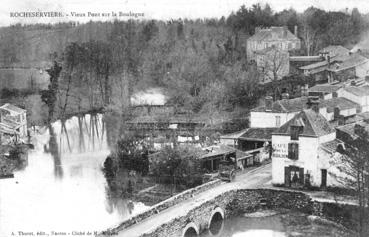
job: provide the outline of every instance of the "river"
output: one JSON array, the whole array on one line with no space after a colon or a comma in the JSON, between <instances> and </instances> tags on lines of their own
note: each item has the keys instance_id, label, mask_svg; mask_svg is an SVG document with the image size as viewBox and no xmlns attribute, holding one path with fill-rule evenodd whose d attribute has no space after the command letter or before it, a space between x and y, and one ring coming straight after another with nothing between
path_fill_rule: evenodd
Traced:
<instances>
[{"instance_id":1,"label":"river","mask_svg":"<svg viewBox=\"0 0 369 237\"><path fill-rule=\"evenodd\" d=\"M43 231L47 233L55 232L90 231L100 231L113 226L130 217L148 208L141 203L136 203L122 199L112 199L107 197L106 190L107 184L101 169L102 164L109 153L106 125L102 114L93 116L73 117L64 123L57 121L46 127L37 128L32 134L32 143L36 147L28 152L28 165L22 170L15 172L15 179L0 179L0 236L11 236L12 232L18 237L19 231L32 232Z\"/></svg>"},{"instance_id":2,"label":"river","mask_svg":"<svg viewBox=\"0 0 369 237\"><path fill-rule=\"evenodd\" d=\"M354 233L344 228L322 219L302 213L286 210L274 211L266 210L256 212L238 216L233 216L224 220L217 220L211 223L210 229L201 234L200 237L262 237L287 237L302 236L309 237L324 236L345 237L354 236ZM190 233L188 236L192 236Z\"/></svg>"}]
</instances>

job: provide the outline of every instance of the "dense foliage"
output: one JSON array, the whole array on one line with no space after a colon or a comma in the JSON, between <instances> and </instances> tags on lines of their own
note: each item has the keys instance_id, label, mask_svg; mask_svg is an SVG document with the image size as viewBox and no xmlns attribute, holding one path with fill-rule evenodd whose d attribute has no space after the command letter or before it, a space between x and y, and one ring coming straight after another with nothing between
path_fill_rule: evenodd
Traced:
<instances>
[{"instance_id":1,"label":"dense foliage","mask_svg":"<svg viewBox=\"0 0 369 237\"><path fill-rule=\"evenodd\" d=\"M267 5L256 4L248 8L243 6L225 18L200 20L141 21L90 22L86 24L68 23L53 25L16 25L0 29L1 40L0 45L0 62L4 65L42 65L52 58L57 60L62 69L56 94L52 93L43 95L44 102L51 103L57 97L55 112L57 117L81 111L88 111L102 108L122 112L130 103L129 97L133 91L153 87L163 87L169 96L169 102L209 116L215 111L214 116L219 117L219 113L232 111L242 107L247 109L253 107L258 103L259 97L265 94L273 94L276 98L284 88L279 85L271 91L258 85L258 71L246 62L246 41L254 32L256 27L287 26L292 33L298 25L298 35L302 42L302 50L296 54L313 55L321 48L333 44L340 44L349 48L362 43L368 27L368 15L362 15L356 8L351 11L329 12L311 7L300 13L290 8L277 13Z\"/></svg>"},{"instance_id":2,"label":"dense foliage","mask_svg":"<svg viewBox=\"0 0 369 237\"><path fill-rule=\"evenodd\" d=\"M181 184L186 186L187 188L196 186L202 182L202 173L199 159L200 151L193 147L181 146L173 148L169 146L167 146L158 153L154 155L156 156L151 160L150 169L150 173L156 178L157 182L178 185L176 184Z\"/></svg>"}]
</instances>

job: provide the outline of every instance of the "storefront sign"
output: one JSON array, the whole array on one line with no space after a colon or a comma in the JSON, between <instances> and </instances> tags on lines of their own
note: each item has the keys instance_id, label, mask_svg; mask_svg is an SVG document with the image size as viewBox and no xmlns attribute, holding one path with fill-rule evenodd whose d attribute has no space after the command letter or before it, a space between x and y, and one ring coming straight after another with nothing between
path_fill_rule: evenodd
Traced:
<instances>
[{"instance_id":1,"label":"storefront sign","mask_svg":"<svg viewBox=\"0 0 369 237\"><path fill-rule=\"evenodd\" d=\"M273 158L288 158L288 145L286 144L273 144Z\"/></svg>"}]
</instances>

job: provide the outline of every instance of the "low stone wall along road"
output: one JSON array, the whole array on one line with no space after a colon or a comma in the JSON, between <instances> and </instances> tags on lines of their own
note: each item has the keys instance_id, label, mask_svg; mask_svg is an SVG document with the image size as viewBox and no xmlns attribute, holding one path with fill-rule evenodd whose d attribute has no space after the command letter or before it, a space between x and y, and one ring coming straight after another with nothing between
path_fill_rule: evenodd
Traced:
<instances>
[{"instance_id":1,"label":"low stone wall along road","mask_svg":"<svg viewBox=\"0 0 369 237\"><path fill-rule=\"evenodd\" d=\"M271 178L271 164L267 164L237 176L235 181L231 183L221 183L217 186L199 193L173 206L168 208L141 221L136 224L118 231L118 235L113 236L126 237L136 237L151 233L153 232L162 225L180 217L185 216L192 210L208 201L212 200L223 193L233 190L242 189L264 188L265 187L270 186Z\"/></svg>"}]
</instances>

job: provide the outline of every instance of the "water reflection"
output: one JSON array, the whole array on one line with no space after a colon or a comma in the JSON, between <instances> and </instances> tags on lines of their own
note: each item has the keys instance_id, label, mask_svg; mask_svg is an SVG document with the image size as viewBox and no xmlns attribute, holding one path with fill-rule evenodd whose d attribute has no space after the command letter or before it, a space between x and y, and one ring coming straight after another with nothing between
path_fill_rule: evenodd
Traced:
<instances>
[{"instance_id":1,"label":"water reflection","mask_svg":"<svg viewBox=\"0 0 369 237\"><path fill-rule=\"evenodd\" d=\"M327 225L317 222L311 221L307 214L284 210L280 212L264 211L256 212L257 215L239 216L234 216L224 220L223 222L218 222L216 228L216 223L210 225L210 229L199 235L203 237L217 236L222 237L257 237L261 236L266 237L302 236L353 236L350 232L345 229L331 225Z\"/></svg>"},{"instance_id":2,"label":"water reflection","mask_svg":"<svg viewBox=\"0 0 369 237\"><path fill-rule=\"evenodd\" d=\"M54 170L54 174L55 178L62 178L63 176L63 169L61 161L60 154L57 141L57 135L55 134L53 126L49 125L48 127L49 135L49 139L48 146L45 145L44 148L45 153L49 153L51 154L53 158Z\"/></svg>"},{"instance_id":3,"label":"water reflection","mask_svg":"<svg viewBox=\"0 0 369 237\"><path fill-rule=\"evenodd\" d=\"M201 235L203 237L217 236L226 237L249 237L256 236L275 237L286 236L284 233L285 229L283 224L279 216L273 216L262 218L247 218L240 216L232 217L223 221L220 215L217 219L215 215L212 220L213 224L211 222L210 229Z\"/></svg>"},{"instance_id":4,"label":"water reflection","mask_svg":"<svg viewBox=\"0 0 369 237\"><path fill-rule=\"evenodd\" d=\"M106 194L106 181L101 170L101 165L109 153L107 141L106 122L101 114L97 114L92 116L88 115L79 117L74 117L63 122L58 121L48 126L37 129L32 136L32 142L35 146L34 150L29 151L28 158L28 165L24 170L16 172L14 179L0 180L0 236L10 236L12 232L27 231L98 231L113 226L146 208L143 204L131 202L127 200L109 198Z\"/></svg>"}]
</instances>

